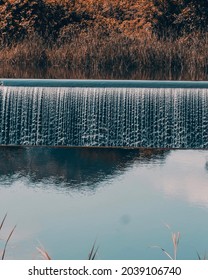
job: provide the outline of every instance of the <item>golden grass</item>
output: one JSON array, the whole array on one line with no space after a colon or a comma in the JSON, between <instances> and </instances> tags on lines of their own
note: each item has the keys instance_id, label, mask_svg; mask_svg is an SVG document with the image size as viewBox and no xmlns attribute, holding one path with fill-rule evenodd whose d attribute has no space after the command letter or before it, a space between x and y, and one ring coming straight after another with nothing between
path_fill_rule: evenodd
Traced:
<instances>
[{"instance_id":1,"label":"golden grass","mask_svg":"<svg viewBox=\"0 0 208 280\"><path fill-rule=\"evenodd\" d=\"M138 79L142 75L148 79L154 78L158 79L199 80L206 80L208 77L208 34L196 34L189 37L181 37L176 40L166 39L159 39L153 36L146 35L139 38L127 37L121 34L112 34L108 36L104 36L93 30L76 35L73 39L60 39L55 43L45 43L40 37L34 36L28 38L21 42L0 49L0 64L2 69L12 68L14 73L11 77L24 77L24 73L14 74L15 70L19 68L28 70L32 68L43 69L53 74L48 74L48 78L77 78L76 73L82 73L79 78L104 78L109 77L112 79L118 78L125 79ZM27 78L35 78L36 74L34 70ZM8 77L8 73L0 71L1 76ZM62 68L62 74L58 74ZM159 77L155 77L155 72Z\"/></svg>"}]
</instances>

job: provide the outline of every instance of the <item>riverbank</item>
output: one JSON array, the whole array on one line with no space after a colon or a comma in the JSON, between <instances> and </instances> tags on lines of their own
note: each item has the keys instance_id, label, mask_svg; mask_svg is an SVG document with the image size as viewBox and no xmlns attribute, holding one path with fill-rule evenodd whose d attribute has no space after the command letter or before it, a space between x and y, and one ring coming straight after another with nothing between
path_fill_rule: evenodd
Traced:
<instances>
[{"instance_id":1,"label":"riverbank","mask_svg":"<svg viewBox=\"0 0 208 280\"><path fill-rule=\"evenodd\" d=\"M202 34L198 33L191 37L184 36L175 40L171 39L159 39L154 36L143 35L141 38L135 38L124 36L121 34L113 34L107 37L88 31L73 38L73 40L65 40L62 44L60 40L53 44L44 42L40 37L35 36L27 38L22 41L0 49L0 76L10 78L48 78L103 79L139 79L184 80L208 80L208 34Z\"/></svg>"},{"instance_id":2,"label":"riverbank","mask_svg":"<svg viewBox=\"0 0 208 280\"><path fill-rule=\"evenodd\" d=\"M178 4L173 1L151 1L121 0L110 1L102 0L75 1L53 0L22 0L9 0L0 2L0 76L10 78L35 78L114 79L151 79L174 80L208 80L208 74L208 20L206 4L182 1Z\"/></svg>"}]
</instances>

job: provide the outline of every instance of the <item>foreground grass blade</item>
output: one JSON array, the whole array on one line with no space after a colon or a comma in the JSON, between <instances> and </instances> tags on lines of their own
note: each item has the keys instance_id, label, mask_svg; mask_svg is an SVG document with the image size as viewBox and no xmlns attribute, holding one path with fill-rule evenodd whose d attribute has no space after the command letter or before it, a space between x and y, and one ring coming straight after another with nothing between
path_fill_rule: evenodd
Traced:
<instances>
[{"instance_id":1,"label":"foreground grass blade","mask_svg":"<svg viewBox=\"0 0 208 280\"><path fill-rule=\"evenodd\" d=\"M98 248L99 247L95 248L96 241L95 241L92 247L88 256L88 260L94 260L97 254Z\"/></svg>"},{"instance_id":2,"label":"foreground grass blade","mask_svg":"<svg viewBox=\"0 0 208 280\"><path fill-rule=\"evenodd\" d=\"M207 260L208 258L207 259L207 254L205 253L203 257L200 256L197 250L197 254L198 260Z\"/></svg>"},{"instance_id":3,"label":"foreground grass blade","mask_svg":"<svg viewBox=\"0 0 208 280\"><path fill-rule=\"evenodd\" d=\"M38 251L42 256L45 260L51 260L51 258L45 249L38 247L36 248Z\"/></svg>"},{"instance_id":4,"label":"foreground grass blade","mask_svg":"<svg viewBox=\"0 0 208 280\"><path fill-rule=\"evenodd\" d=\"M180 238L180 233L178 232L176 233L172 233L172 239L174 250L174 260L176 260L177 256L178 247Z\"/></svg>"},{"instance_id":5,"label":"foreground grass blade","mask_svg":"<svg viewBox=\"0 0 208 280\"><path fill-rule=\"evenodd\" d=\"M16 227L16 224L10 233L6 241L3 252L2 256L2 260L4 260L6 249L9 241Z\"/></svg>"},{"instance_id":6,"label":"foreground grass blade","mask_svg":"<svg viewBox=\"0 0 208 280\"><path fill-rule=\"evenodd\" d=\"M7 215L6 213L2 221L0 227L0 231L2 228L4 223L7 216Z\"/></svg>"},{"instance_id":7,"label":"foreground grass blade","mask_svg":"<svg viewBox=\"0 0 208 280\"><path fill-rule=\"evenodd\" d=\"M197 251L197 254L198 260L202 260L201 257Z\"/></svg>"},{"instance_id":8,"label":"foreground grass blade","mask_svg":"<svg viewBox=\"0 0 208 280\"><path fill-rule=\"evenodd\" d=\"M162 247L158 246L150 246L153 248L157 248L161 249L164 254L168 256L169 259L173 260L172 256L164 249Z\"/></svg>"},{"instance_id":9,"label":"foreground grass blade","mask_svg":"<svg viewBox=\"0 0 208 280\"><path fill-rule=\"evenodd\" d=\"M159 246L151 246L153 247L161 249L166 256L168 256L168 258L172 260L176 260L177 259L177 255L178 249L180 238L180 232L176 232L176 233L171 231L171 229L171 227L167 224L165 222L165 225L171 232L171 236L173 247L173 253L171 257L171 253L170 255L166 250ZM198 256L199 258L199 255Z\"/></svg>"}]
</instances>

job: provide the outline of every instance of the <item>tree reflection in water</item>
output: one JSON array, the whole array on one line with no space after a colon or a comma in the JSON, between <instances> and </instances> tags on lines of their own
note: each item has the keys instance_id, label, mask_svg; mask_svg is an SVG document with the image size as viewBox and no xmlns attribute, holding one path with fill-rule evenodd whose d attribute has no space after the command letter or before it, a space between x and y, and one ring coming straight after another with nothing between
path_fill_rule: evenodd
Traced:
<instances>
[{"instance_id":1,"label":"tree reflection in water","mask_svg":"<svg viewBox=\"0 0 208 280\"><path fill-rule=\"evenodd\" d=\"M33 183L48 181L58 186L60 183L64 183L64 187L69 188L80 188L84 186L91 188L95 188L97 183L113 177L131 167L134 163L145 164L157 162L158 163L164 163L165 160L170 151L169 150L153 149L136 149L82 148L61 148L39 147L16 147L8 146L6 147L0 146L0 181L4 182L6 181L10 183L18 177L26 177Z\"/></svg>"}]
</instances>

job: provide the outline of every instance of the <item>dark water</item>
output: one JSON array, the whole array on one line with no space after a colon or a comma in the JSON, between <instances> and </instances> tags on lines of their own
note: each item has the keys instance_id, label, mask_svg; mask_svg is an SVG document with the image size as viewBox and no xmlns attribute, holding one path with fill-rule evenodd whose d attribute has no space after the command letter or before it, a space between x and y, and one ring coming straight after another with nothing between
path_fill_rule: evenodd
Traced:
<instances>
[{"instance_id":1,"label":"dark water","mask_svg":"<svg viewBox=\"0 0 208 280\"><path fill-rule=\"evenodd\" d=\"M23 87L3 87L1 88L0 103L0 144L7 145L32 145L55 146L79 146L130 147L163 148L208 148L208 89L156 88L59 88Z\"/></svg>"},{"instance_id":2,"label":"dark water","mask_svg":"<svg viewBox=\"0 0 208 280\"><path fill-rule=\"evenodd\" d=\"M41 257L36 250L36 246L44 246L53 259L86 259L92 245L95 240L99 246L97 259L166 259L165 255L158 249L152 246L157 245L162 247L172 254L171 231L180 231L181 237L178 254L178 259L197 259L196 251L203 255L208 250L208 150L157 150L143 149L137 150L119 149L79 148L13 147L0 147L0 209L1 217L8 211L8 216L0 236L5 239L14 224L18 224L8 248L6 258L11 259L36 259ZM166 223L170 226L171 230L167 228ZM3 239L0 246L3 247Z\"/></svg>"}]
</instances>

